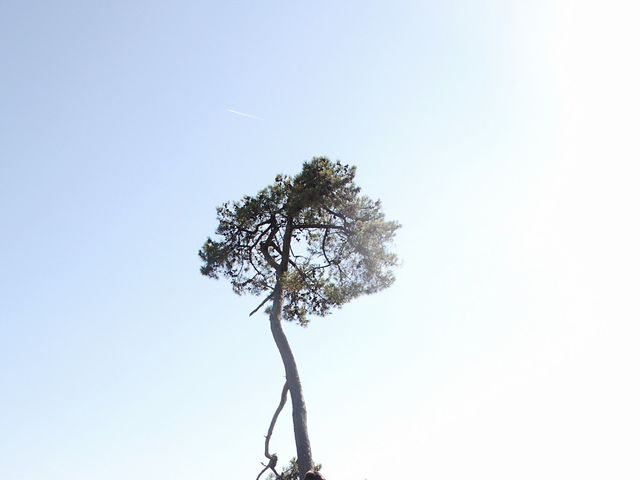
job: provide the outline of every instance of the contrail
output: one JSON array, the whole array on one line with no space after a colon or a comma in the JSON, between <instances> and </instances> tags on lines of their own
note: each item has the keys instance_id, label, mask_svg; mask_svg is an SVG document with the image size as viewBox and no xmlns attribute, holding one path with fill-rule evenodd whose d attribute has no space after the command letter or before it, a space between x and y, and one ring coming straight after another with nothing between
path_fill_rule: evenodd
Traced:
<instances>
[{"instance_id":1,"label":"contrail","mask_svg":"<svg viewBox=\"0 0 640 480\"><path fill-rule=\"evenodd\" d=\"M262 120L262 118L257 116L242 112L231 109L227 109L228 112L238 115L254 119L261 120Z\"/></svg>"}]
</instances>

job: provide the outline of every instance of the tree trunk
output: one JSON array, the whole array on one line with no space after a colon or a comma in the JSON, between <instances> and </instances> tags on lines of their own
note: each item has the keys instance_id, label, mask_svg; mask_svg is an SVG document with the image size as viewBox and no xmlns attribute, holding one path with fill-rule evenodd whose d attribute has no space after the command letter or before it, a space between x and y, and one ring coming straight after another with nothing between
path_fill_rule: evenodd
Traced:
<instances>
[{"instance_id":1,"label":"tree trunk","mask_svg":"<svg viewBox=\"0 0 640 480\"><path fill-rule=\"evenodd\" d=\"M311 449L307 427L307 413L298 369L291 348L283 330L281 316L282 312L283 294L282 285L280 279L281 275L287 271L292 229L290 219L287 225L283 241L283 257L278 280L275 287L272 307L270 315L270 328L284 365L288 387L291 394L293 423L300 479L302 479L307 471L312 469L313 463Z\"/></svg>"}]
</instances>

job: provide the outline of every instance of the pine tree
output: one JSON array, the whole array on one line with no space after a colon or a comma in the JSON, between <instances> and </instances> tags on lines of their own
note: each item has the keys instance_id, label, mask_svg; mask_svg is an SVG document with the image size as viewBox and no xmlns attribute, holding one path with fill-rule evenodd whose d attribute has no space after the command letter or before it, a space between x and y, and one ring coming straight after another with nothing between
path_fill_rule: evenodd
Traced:
<instances>
[{"instance_id":1,"label":"pine tree","mask_svg":"<svg viewBox=\"0 0 640 480\"><path fill-rule=\"evenodd\" d=\"M299 470L304 473L312 468L313 461L307 426L307 412L298 369L291 349L282 327L282 320L292 321L307 327L310 315L325 316L332 310L361 295L375 293L391 285L394 279L392 271L397 262L396 256L388 250L399 223L385 220L380 203L363 195L354 183L355 167L331 161L322 156L304 163L301 173L293 177L278 175L274 183L252 196L245 196L239 201L225 203L217 209L218 226L215 239L208 238L199 253L203 262L201 274L216 279L222 275L230 281L234 291L239 294L249 293L265 297L251 315L267 304L271 331L284 365L286 376L285 388L291 395L294 432ZM268 441L265 455L269 456Z\"/></svg>"}]
</instances>

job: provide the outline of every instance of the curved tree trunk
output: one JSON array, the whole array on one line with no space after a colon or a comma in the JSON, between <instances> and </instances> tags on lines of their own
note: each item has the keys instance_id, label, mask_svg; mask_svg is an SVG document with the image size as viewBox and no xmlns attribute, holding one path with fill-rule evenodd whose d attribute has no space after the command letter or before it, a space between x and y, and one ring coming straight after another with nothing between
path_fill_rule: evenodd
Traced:
<instances>
[{"instance_id":1,"label":"curved tree trunk","mask_svg":"<svg viewBox=\"0 0 640 480\"><path fill-rule=\"evenodd\" d=\"M283 330L281 316L282 312L283 294L281 282L278 278L274 293L273 302L270 317L270 328L284 365L288 387L291 395L293 423L300 479L304 476L307 471L312 469L313 463L311 449L307 427L307 413L298 369L291 348ZM280 274L285 273L287 270L292 228L289 220L283 242L283 257Z\"/></svg>"}]
</instances>

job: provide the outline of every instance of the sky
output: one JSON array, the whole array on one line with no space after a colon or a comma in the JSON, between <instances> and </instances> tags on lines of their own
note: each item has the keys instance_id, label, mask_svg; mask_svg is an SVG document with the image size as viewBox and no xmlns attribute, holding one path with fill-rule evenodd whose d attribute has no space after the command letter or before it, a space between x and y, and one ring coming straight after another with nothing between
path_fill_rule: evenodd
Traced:
<instances>
[{"instance_id":1,"label":"sky","mask_svg":"<svg viewBox=\"0 0 640 480\"><path fill-rule=\"evenodd\" d=\"M296 174L304 161L320 154L358 167L357 181L366 195L381 200L388 218L402 223L393 247L401 259L395 285L382 293L358 299L326 318L313 318L308 328L285 325L303 380L314 457L330 480L379 480L391 478L474 479L639 478L640 422L639 340L640 194L638 8L632 1L476 1L234 2L167 1L0 1L0 478L9 480L164 479L205 480L255 478L261 467L264 435L279 398L285 375L264 315L247 316L261 299L235 296L224 280L212 281L199 275L198 249L215 228L215 206L268 186L279 173ZM282 460L294 456L290 411L284 410L270 445Z\"/></svg>"}]
</instances>

